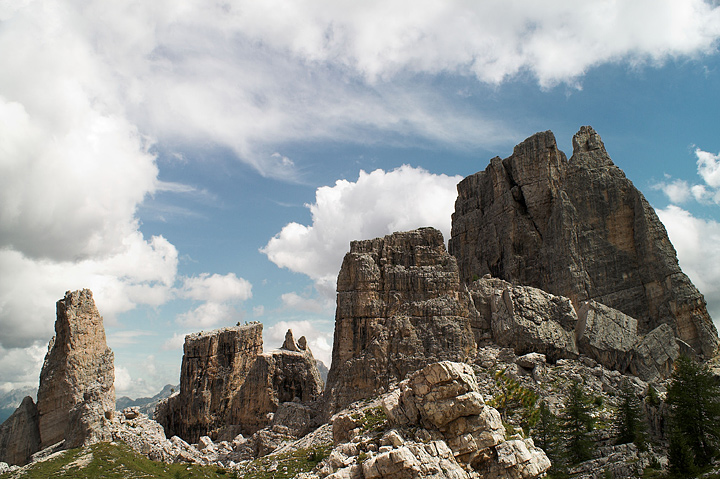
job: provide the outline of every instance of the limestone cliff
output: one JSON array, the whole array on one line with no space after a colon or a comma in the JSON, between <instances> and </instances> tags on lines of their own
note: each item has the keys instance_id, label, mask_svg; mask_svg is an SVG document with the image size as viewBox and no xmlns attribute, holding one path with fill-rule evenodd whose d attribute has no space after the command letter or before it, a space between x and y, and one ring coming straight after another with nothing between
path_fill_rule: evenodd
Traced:
<instances>
[{"instance_id":1,"label":"limestone cliff","mask_svg":"<svg viewBox=\"0 0 720 479\"><path fill-rule=\"evenodd\" d=\"M464 361L471 357L476 349L473 328L478 317L465 286L461 283L455 259L447 253L441 233L431 227L395 234L371 240L352 242L338 277L337 290L337 305L332 362L325 394L328 411L335 411L358 399L372 397L386 390L390 384L404 379L406 375L438 360Z\"/></svg>"},{"instance_id":2,"label":"limestone cliff","mask_svg":"<svg viewBox=\"0 0 720 479\"><path fill-rule=\"evenodd\" d=\"M156 407L155 418L163 426L168 437L176 435L190 442L196 443L200 437L231 423L231 403L263 349L262 324L252 323L248 325L225 328L208 332L193 333L185 337L180 378L180 391L161 403Z\"/></svg>"},{"instance_id":3,"label":"limestone cliff","mask_svg":"<svg viewBox=\"0 0 720 479\"><path fill-rule=\"evenodd\" d=\"M573 156L569 159L559 150L552 132L538 133L516 146L512 155L506 159L494 158L485 170L465 178L458 186L449 251L457 259L462 280L467 283L486 274L517 284L532 286L553 294L570 298L577 309L589 299L618 310L637 320L638 331L644 335L664 324L668 324L676 336L691 346L700 356L711 357L716 353L719 344L717 332L707 312L704 299L680 268L664 227L647 201L611 160L598 134L590 127L582 127L573 139Z\"/></svg>"},{"instance_id":4,"label":"limestone cliff","mask_svg":"<svg viewBox=\"0 0 720 479\"><path fill-rule=\"evenodd\" d=\"M103 422L111 417L115 403L114 380L114 355L107 345L102 319L95 305L91 290L85 289L68 293L56 303L57 317L55 324L55 336L50 342L40 376L37 406L42 449L66 439L66 429L71 435L76 446L87 440L103 440ZM86 423L84 432L75 430L78 421L71 421L71 416ZM94 391L89 396L87 391Z\"/></svg>"},{"instance_id":5,"label":"limestone cliff","mask_svg":"<svg viewBox=\"0 0 720 479\"><path fill-rule=\"evenodd\" d=\"M296 344L290 331L283 349L263 353L262 324L253 323L245 325L186 335L180 381L180 392L160 402L155 411L155 419L164 426L167 437L175 435L195 444L202 436L233 437L238 433L250 434L270 423L272 416L282 402L292 401L296 398L303 402L312 402L320 397L323 385L312 354L308 348L304 336Z\"/></svg>"}]
</instances>

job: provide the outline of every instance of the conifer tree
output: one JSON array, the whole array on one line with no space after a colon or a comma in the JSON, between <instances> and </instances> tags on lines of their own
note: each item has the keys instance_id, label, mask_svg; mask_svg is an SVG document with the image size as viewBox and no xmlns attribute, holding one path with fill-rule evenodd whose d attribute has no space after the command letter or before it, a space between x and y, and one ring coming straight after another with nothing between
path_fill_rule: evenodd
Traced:
<instances>
[{"instance_id":1,"label":"conifer tree","mask_svg":"<svg viewBox=\"0 0 720 479\"><path fill-rule=\"evenodd\" d=\"M630 384L626 382L621 386L621 400L615 418L615 424L618 431L617 444L635 443L640 450L645 450L647 439L647 425L645 416L640 399Z\"/></svg>"},{"instance_id":2,"label":"conifer tree","mask_svg":"<svg viewBox=\"0 0 720 479\"><path fill-rule=\"evenodd\" d=\"M707 366L699 364L687 357L681 356L676 362L668 389L666 402L670 410L670 430L671 447L673 442L677 453L675 456L687 462L687 458L681 454L684 443L693 455L695 465L701 467L708 465L712 459L717 457L720 450L720 388ZM671 464L671 466L681 466L678 464Z\"/></svg>"},{"instance_id":3,"label":"conifer tree","mask_svg":"<svg viewBox=\"0 0 720 479\"><path fill-rule=\"evenodd\" d=\"M561 416L561 425L565 442L565 454L569 464L577 464L592 458L592 433L595 421L592 415L593 407L591 400L585 393L580 384L574 381L571 386L566 399L565 409Z\"/></svg>"}]
</instances>

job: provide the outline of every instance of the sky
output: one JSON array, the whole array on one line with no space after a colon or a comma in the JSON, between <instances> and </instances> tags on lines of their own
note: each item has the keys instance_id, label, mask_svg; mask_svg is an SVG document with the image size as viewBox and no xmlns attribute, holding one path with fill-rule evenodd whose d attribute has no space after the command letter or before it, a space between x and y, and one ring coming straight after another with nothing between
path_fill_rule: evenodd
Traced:
<instances>
[{"instance_id":1,"label":"sky","mask_svg":"<svg viewBox=\"0 0 720 479\"><path fill-rule=\"evenodd\" d=\"M55 320L55 303L68 290L92 288L115 358L117 396L152 396L167 383L178 384L184 334L252 321L263 322L265 350L280 347L287 328L307 337L315 356L329 365L334 321L335 279L350 242L423 226L437 226L448 239L457 183L466 176L485 169L491 157L511 155L513 146L538 131L553 130L561 149L570 157L572 135L583 125L592 125L601 136L611 157L655 207L677 250L681 266L705 296L712 316L720 322L720 3L700 0L598 0L591 2L516 0L285 1L99 0L0 0L0 392L36 384Z\"/></svg>"}]
</instances>

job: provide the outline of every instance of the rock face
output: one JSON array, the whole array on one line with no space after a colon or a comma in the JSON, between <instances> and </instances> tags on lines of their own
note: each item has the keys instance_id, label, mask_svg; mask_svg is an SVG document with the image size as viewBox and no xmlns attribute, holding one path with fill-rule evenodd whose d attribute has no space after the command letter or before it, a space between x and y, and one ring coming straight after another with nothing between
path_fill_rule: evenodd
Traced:
<instances>
[{"instance_id":1,"label":"rock face","mask_svg":"<svg viewBox=\"0 0 720 479\"><path fill-rule=\"evenodd\" d=\"M232 424L233 411L231 405L257 358L263 352L262 323L253 323L248 325L226 328L218 330L189 334L185 339L180 379L180 392L159 403L155 412L155 418L164 427L167 438L176 435L195 444L201 436L207 435L224 426Z\"/></svg>"},{"instance_id":2,"label":"rock face","mask_svg":"<svg viewBox=\"0 0 720 479\"><path fill-rule=\"evenodd\" d=\"M57 317L55 325L55 336L50 342L41 372L38 393L37 409L39 418L40 447L45 448L66 439L66 432L71 432L73 445L102 440L105 436L102 431L107 420L111 418L115 403L114 380L114 356L106 342L103 320L96 307L90 290L85 289L66 293L64 298L56 303ZM78 421L82 421L86 425L77 430Z\"/></svg>"},{"instance_id":3,"label":"rock face","mask_svg":"<svg viewBox=\"0 0 720 479\"><path fill-rule=\"evenodd\" d=\"M337 304L332 363L326 390L327 408L331 413L358 399L371 397L388 390L390 384L434 361L445 360L464 361L475 352L474 327L478 317L466 288L461 282L455 259L447 253L441 233L431 227L418 230L394 234L371 240L352 242L349 253L345 256L337 284Z\"/></svg>"},{"instance_id":4,"label":"rock face","mask_svg":"<svg viewBox=\"0 0 720 479\"><path fill-rule=\"evenodd\" d=\"M336 416L333 420L333 436L337 447L330 461L340 468L329 476L334 479L347 477L396 479L413 477L452 478L486 477L491 478L517 478L528 479L538 477L549 469L551 464L544 452L534 446L532 439L512 438L506 441L504 428L498 411L486 405L471 366L447 361L431 364L413 374L382 398L382 407L392 428L384 434L377 454L372 454L359 466L345 459L342 450L352 454L355 444L362 446L362 421L360 413ZM351 447L336 444L350 438L349 433L353 435ZM357 426L361 426L349 431L349 427Z\"/></svg>"},{"instance_id":5,"label":"rock face","mask_svg":"<svg viewBox=\"0 0 720 479\"><path fill-rule=\"evenodd\" d=\"M680 355L680 345L669 325L663 324L644 335L639 333L636 320L619 311L593 301L584 302L577 313L571 301L567 298L550 294L536 288L512 285L508 282L492 278L483 278L472 283L469 287L473 299L490 330L491 337L495 344L513 349L516 354L539 353L551 361L576 358L581 354L591 358L606 367L624 373L631 373L646 381L670 376L673 361Z\"/></svg>"},{"instance_id":6,"label":"rock face","mask_svg":"<svg viewBox=\"0 0 720 479\"><path fill-rule=\"evenodd\" d=\"M23 399L21 404L16 410L0 427L0 460L6 463L14 465L23 465L27 463L33 453L37 452L40 448L40 435L38 427L38 414L36 406L32 398L28 396Z\"/></svg>"},{"instance_id":7,"label":"rock face","mask_svg":"<svg viewBox=\"0 0 720 479\"><path fill-rule=\"evenodd\" d=\"M268 413L275 413L281 404L293 402L307 404L312 403L321 397L324 386L314 358L303 337L297 342L293 339L292 331L289 330L282 348L258 355L254 365L250 371L243 387L237 397L234 407L234 420L241 424L243 433L253 433L269 423ZM311 424L310 418L312 414L308 412L307 407L295 408L288 406L281 411L285 413L292 409L307 415L308 423L302 429L292 414L285 417L278 417L280 424L293 427L296 436L303 435Z\"/></svg>"},{"instance_id":8,"label":"rock face","mask_svg":"<svg viewBox=\"0 0 720 479\"><path fill-rule=\"evenodd\" d=\"M493 158L486 170L467 177L459 184L449 249L458 262L462 280L467 283L486 274L517 284L533 286L553 294L569 298L578 310L583 301L592 300L620 311L637 320L638 333L646 334L663 324L668 324L676 336L691 346L697 354L709 358L717 352L719 342L717 332L707 312L704 299L680 268L664 227L647 201L611 160L598 134L590 127L582 127L573 139L573 154L569 161L559 149L551 132L538 133L517 146L507 159Z\"/></svg>"},{"instance_id":9,"label":"rock face","mask_svg":"<svg viewBox=\"0 0 720 479\"><path fill-rule=\"evenodd\" d=\"M163 426L168 437L176 435L191 443L196 443L203 436L219 437L234 436L238 433L252 433L270 423L273 414L282 402L297 400L304 402L312 402L320 397L323 387L315 361L303 337L296 343L289 330L283 349L263 353L262 324L253 323L246 325L187 335L185 341L179 392L158 404L155 413L156 420Z\"/></svg>"}]
</instances>

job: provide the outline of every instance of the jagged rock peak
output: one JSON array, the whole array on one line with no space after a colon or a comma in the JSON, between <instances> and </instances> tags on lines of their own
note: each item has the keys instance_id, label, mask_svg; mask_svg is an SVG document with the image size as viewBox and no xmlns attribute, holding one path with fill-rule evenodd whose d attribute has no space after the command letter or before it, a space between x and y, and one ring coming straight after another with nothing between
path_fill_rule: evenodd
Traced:
<instances>
[{"instance_id":1,"label":"jagged rock peak","mask_svg":"<svg viewBox=\"0 0 720 479\"><path fill-rule=\"evenodd\" d=\"M15 411L0 427L0 461L14 465L23 465L27 463L32 455L40 449L40 435L38 427L38 415L37 408L31 396L26 396L19 407Z\"/></svg>"},{"instance_id":2,"label":"jagged rock peak","mask_svg":"<svg viewBox=\"0 0 720 479\"><path fill-rule=\"evenodd\" d=\"M374 396L388 388L390 384L401 380L409 373L437 360L464 361L475 352L473 325L477 316L466 288L460 283L456 261L447 253L441 232L432 228L422 228L417 230L393 234L371 240L353 241L344 259L337 281L337 304L332 363L325 393L329 412L335 411L356 400Z\"/></svg>"},{"instance_id":3,"label":"jagged rock peak","mask_svg":"<svg viewBox=\"0 0 720 479\"><path fill-rule=\"evenodd\" d=\"M175 435L195 444L202 436L233 437L239 433L251 434L270 423L273 414L283 402L298 400L307 404L319 398L324 387L312 354L307 346L303 350L295 341L291 331L287 334L283 348L263 353L262 324L255 322L186 336L181 370L180 392L158 403L154 418L163 425L168 438Z\"/></svg>"},{"instance_id":4,"label":"jagged rock peak","mask_svg":"<svg viewBox=\"0 0 720 479\"><path fill-rule=\"evenodd\" d=\"M50 341L40 376L37 404L41 449L65 440L75 446L107 439L107 420L112 417L115 403L114 378L114 354L107 345L103 322L89 289L67 292L64 298L56 303L57 318L55 324L55 336Z\"/></svg>"},{"instance_id":5,"label":"jagged rock peak","mask_svg":"<svg viewBox=\"0 0 720 479\"><path fill-rule=\"evenodd\" d=\"M280 349L291 351L299 352L306 351L307 347L307 342L304 336L303 336L296 342L291 328L286 333L284 342Z\"/></svg>"},{"instance_id":6,"label":"jagged rock peak","mask_svg":"<svg viewBox=\"0 0 720 479\"><path fill-rule=\"evenodd\" d=\"M638 334L647 334L664 324L668 325L676 337L686 343L699 355L707 358L715 355L720 343L716 330L707 312L704 298L681 270L666 231L652 207L610 158L599 135L590 126L583 126L573 139L573 156L569 159L559 150L552 132L537 133L517 146L511 156L505 159L493 158L486 169L464 179L458 186L449 250L457 260L462 281L468 284L486 274L517 284L528 285L571 300L577 311L585 301L592 300L620 311L637 320Z\"/></svg>"}]
</instances>

